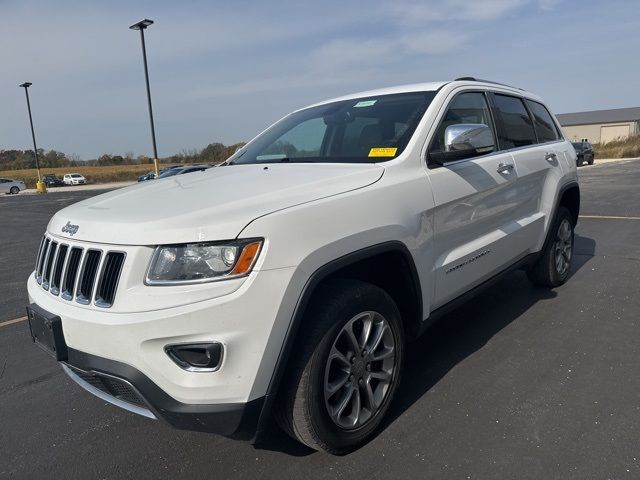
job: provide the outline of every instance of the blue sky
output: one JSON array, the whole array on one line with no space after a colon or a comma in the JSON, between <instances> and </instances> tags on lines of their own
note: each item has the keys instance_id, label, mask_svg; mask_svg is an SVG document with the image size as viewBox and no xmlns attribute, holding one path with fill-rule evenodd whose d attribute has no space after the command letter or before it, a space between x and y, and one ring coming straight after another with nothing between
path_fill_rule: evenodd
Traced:
<instances>
[{"instance_id":1,"label":"blue sky","mask_svg":"<svg viewBox=\"0 0 640 480\"><path fill-rule=\"evenodd\" d=\"M523 87L542 96L556 113L639 105L640 9L633 1L496 0L406 0L253 2L239 1L68 1L0 0L0 149L31 147L24 93L17 85L25 81L33 82L30 92L39 147L78 154L85 160L103 153L151 154L139 36L127 27L144 16L156 22L146 34L159 155L166 156L217 141L232 143L248 139L291 110L330 97L372 88L472 75Z\"/></svg>"}]
</instances>

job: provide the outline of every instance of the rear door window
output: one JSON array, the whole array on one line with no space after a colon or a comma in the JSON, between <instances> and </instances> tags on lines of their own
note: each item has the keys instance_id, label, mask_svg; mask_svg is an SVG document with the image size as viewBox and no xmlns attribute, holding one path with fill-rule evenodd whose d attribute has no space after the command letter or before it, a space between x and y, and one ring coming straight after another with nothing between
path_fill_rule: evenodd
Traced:
<instances>
[{"instance_id":1,"label":"rear door window","mask_svg":"<svg viewBox=\"0 0 640 480\"><path fill-rule=\"evenodd\" d=\"M501 149L509 149L523 147L537 143L535 132L531 119L525 106L520 98L495 93L493 97L496 114L499 120L497 121L498 127L497 131L499 144Z\"/></svg>"},{"instance_id":2,"label":"rear door window","mask_svg":"<svg viewBox=\"0 0 640 480\"><path fill-rule=\"evenodd\" d=\"M559 139L559 135L554 122L548 110L541 104L537 102L529 100L526 100L528 106L533 116L535 129L539 143L555 141Z\"/></svg>"}]
</instances>

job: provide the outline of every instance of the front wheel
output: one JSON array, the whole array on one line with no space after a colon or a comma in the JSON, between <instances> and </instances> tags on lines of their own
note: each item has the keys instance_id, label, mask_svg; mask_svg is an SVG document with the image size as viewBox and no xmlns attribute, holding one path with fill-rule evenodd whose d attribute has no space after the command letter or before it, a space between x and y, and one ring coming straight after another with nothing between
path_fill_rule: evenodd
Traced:
<instances>
[{"instance_id":1,"label":"front wheel","mask_svg":"<svg viewBox=\"0 0 640 480\"><path fill-rule=\"evenodd\" d=\"M555 287L565 283L569 275L573 256L574 234L574 222L571 214L567 208L563 207L559 207L555 220L550 229L549 236L541 253L541 256L533 266L527 272L530 280L535 284L548 287Z\"/></svg>"},{"instance_id":2,"label":"front wheel","mask_svg":"<svg viewBox=\"0 0 640 480\"><path fill-rule=\"evenodd\" d=\"M358 447L371 438L388 409L399 383L404 354L404 338L399 312L393 300L385 291L373 285L358 281L340 280L320 287L308 309L309 314L304 320L302 341L295 348L293 354L294 361L278 402L276 417L281 427L294 438L314 449L336 454L344 454Z\"/></svg>"},{"instance_id":3,"label":"front wheel","mask_svg":"<svg viewBox=\"0 0 640 480\"><path fill-rule=\"evenodd\" d=\"M20 190L19 189L18 187L14 186L12 188L11 186L10 193L13 194L18 194Z\"/></svg>"}]
</instances>

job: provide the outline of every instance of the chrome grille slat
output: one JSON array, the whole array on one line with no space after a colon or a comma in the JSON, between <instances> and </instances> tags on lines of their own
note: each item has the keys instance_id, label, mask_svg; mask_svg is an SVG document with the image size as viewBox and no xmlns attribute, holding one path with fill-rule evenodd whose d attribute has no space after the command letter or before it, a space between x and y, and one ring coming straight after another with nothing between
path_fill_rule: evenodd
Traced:
<instances>
[{"instance_id":1,"label":"chrome grille slat","mask_svg":"<svg viewBox=\"0 0 640 480\"><path fill-rule=\"evenodd\" d=\"M125 259L125 252L108 252L105 256L104 264L101 271L100 278L95 295L95 305L104 308L110 307L114 301L119 279Z\"/></svg>"},{"instance_id":2,"label":"chrome grille slat","mask_svg":"<svg viewBox=\"0 0 640 480\"><path fill-rule=\"evenodd\" d=\"M89 304L91 301L99 264L102 256L102 251L94 249L87 249L85 255L78 281L76 292L76 302L83 304Z\"/></svg>"},{"instance_id":3,"label":"chrome grille slat","mask_svg":"<svg viewBox=\"0 0 640 480\"><path fill-rule=\"evenodd\" d=\"M82 273L86 259L87 249L82 249L81 255L76 272L75 277L75 282L73 288L72 299L77 298L80 281L81 281Z\"/></svg>"},{"instance_id":4,"label":"chrome grille slat","mask_svg":"<svg viewBox=\"0 0 640 480\"><path fill-rule=\"evenodd\" d=\"M51 274L52 265L57 251L57 242L51 241L49 244L47 255L44 265L42 276L42 286L45 290L49 290L49 282Z\"/></svg>"},{"instance_id":5,"label":"chrome grille slat","mask_svg":"<svg viewBox=\"0 0 640 480\"><path fill-rule=\"evenodd\" d=\"M68 249L68 245L59 244L57 253L54 261L54 265L50 281L50 291L53 295L57 295L60 293L60 289L62 274L67 257Z\"/></svg>"},{"instance_id":6,"label":"chrome grille slat","mask_svg":"<svg viewBox=\"0 0 640 480\"><path fill-rule=\"evenodd\" d=\"M38 263L38 267L36 273L36 280L40 285L42 281L42 274L43 268L46 258L50 242L50 240L45 237L45 238L39 259Z\"/></svg>"},{"instance_id":7,"label":"chrome grille slat","mask_svg":"<svg viewBox=\"0 0 640 480\"><path fill-rule=\"evenodd\" d=\"M98 279L101 279L103 274L103 270L107 256L107 254L103 254L101 251L101 255L99 259L98 265L96 269L96 272L93 277L93 283L90 296L90 301L95 301L96 296L99 283Z\"/></svg>"},{"instance_id":8,"label":"chrome grille slat","mask_svg":"<svg viewBox=\"0 0 640 480\"><path fill-rule=\"evenodd\" d=\"M82 259L83 253L83 249L78 247L72 247L69 254L69 258L63 279L62 292L62 298L66 300L72 300L75 293L75 288L78 276L78 272Z\"/></svg>"},{"instance_id":9,"label":"chrome grille slat","mask_svg":"<svg viewBox=\"0 0 640 480\"><path fill-rule=\"evenodd\" d=\"M115 251L105 250L102 245L95 245L63 239L58 240L54 237L45 234L42 238L36 259L35 270L35 277L38 284L45 290L67 301L73 300L83 305L93 305L103 308L108 308L112 306L115 299L119 281L122 274L126 255L126 251Z\"/></svg>"},{"instance_id":10,"label":"chrome grille slat","mask_svg":"<svg viewBox=\"0 0 640 480\"><path fill-rule=\"evenodd\" d=\"M37 253L35 268L34 268L36 279L38 278L38 269L39 267L42 254L44 242L45 242L46 238L47 237L43 236L38 250L38 255Z\"/></svg>"}]
</instances>

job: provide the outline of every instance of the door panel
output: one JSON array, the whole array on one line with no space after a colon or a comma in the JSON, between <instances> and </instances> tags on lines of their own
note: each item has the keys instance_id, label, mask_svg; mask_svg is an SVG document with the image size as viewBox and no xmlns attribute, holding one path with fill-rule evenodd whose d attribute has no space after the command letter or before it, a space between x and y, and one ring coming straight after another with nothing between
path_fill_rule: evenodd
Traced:
<instances>
[{"instance_id":1,"label":"door panel","mask_svg":"<svg viewBox=\"0 0 640 480\"><path fill-rule=\"evenodd\" d=\"M528 252L536 251L541 239L544 235L549 216L552 212L553 198L549 199L545 198L545 190L552 178L554 168L562 170L561 162L565 160L562 152L556 151L557 144L547 144L527 148L513 152L514 159L518 173L518 183L515 188L520 202L516 216L519 219L529 218L535 220L535 227L531 229L530 234L524 240L523 247Z\"/></svg>"},{"instance_id":2,"label":"door panel","mask_svg":"<svg viewBox=\"0 0 640 480\"><path fill-rule=\"evenodd\" d=\"M532 252L540 249L544 240L546 229L551 220L552 215L557 183L563 172L573 167L567 162L567 154L571 153L570 142L563 141L559 131L546 107L540 103L527 98L525 102L530 113L535 128L537 139L540 144L513 153L519 175L518 184L518 190L523 200L524 214L530 216L534 215L538 217L537 226L530 238L526 239L527 249Z\"/></svg>"},{"instance_id":3,"label":"door panel","mask_svg":"<svg viewBox=\"0 0 640 480\"><path fill-rule=\"evenodd\" d=\"M465 91L452 99L440 122L430 146L430 152L434 148L449 148L440 136L449 125L466 124L485 124L491 126L495 138L494 153L457 162L433 169L429 173L434 199L435 262L434 269L435 286L433 307L438 307L460 295L512 264L525 253L526 248L524 240L535 226L536 218L528 218L523 209L517 181L519 174L510 151L497 151L498 147L507 150L536 142L533 129L520 115L523 111L529 120L524 105L520 104L520 110L510 111L511 124L515 123L515 127L506 132L501 128L502 120L490 113L487 95ZM511 142L507 148L500 145L507 141Z\"/></svg>"},{"instance_id":4,"label":"door panel","mask_svg":"<svg viewBox=\"0 0 640 480\"><path fill-rule=\"evenodd\" d=\"M497 172L501 164L513 164L511 153L498 153L430 170L429 174L435 203L434 221L435 239L434 245L436 261L434 267L435 288L433 307L436 308L453 299L496 273L520 256L519 242L514 242L512 235L518 235L523 226L514 223L519 204L516 188L517 173L515 169L502 173Z\"/></svg>"}]
</instances>

